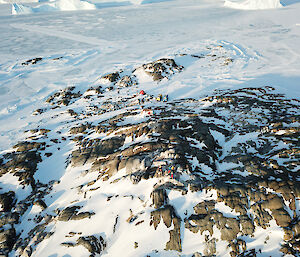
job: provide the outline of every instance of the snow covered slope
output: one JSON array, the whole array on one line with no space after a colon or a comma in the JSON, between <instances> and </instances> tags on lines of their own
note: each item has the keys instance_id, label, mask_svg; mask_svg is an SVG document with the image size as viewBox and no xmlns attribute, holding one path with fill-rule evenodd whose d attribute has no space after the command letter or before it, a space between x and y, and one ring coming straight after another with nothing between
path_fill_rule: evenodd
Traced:
<instances>
[{"instance_id":1,"label":"snow covered slope","mask_svg":"<svg viewBox=\"0 0 300 257\"><path fill-rule=\"evenodd\" d=\"M238 0L232 1L226 0L224 5L227 7L235 8L237 9L252 10L267 9L278 8L282 7L280 0Z\"/></svg>"},{"instance_id":2,"label":"snow covered slope","mask_svg":"<svg viewBox=\"0 0 300 257\"><path fill-rule=\"evenodd\" d=\"M6 4L0 10L0 175L0 252L9 256L179 256L185 257L222 256L299 256L300 206L299 176L300 34L299 18L300 4L296 2L285 7L258 11L248 11L223 7L225 1L173 0L169 1L90 2L96 9L71 12L31 12L37 8L59 2L26 4L30 12L25 15L10 15Z\"/></svg>"}]
</instances>

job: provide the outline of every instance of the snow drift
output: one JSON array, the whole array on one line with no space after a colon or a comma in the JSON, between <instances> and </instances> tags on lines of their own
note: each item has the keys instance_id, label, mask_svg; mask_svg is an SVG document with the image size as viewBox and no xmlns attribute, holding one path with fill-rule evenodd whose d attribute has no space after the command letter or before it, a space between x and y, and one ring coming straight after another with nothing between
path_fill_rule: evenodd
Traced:
<instances>
[{"instance_id":1,"label":"snow drift","mask_svg":"<svg viewBox=\"0 0 300 257\"><path fill-rule=\"evenodd\" d=\"M114 6L114 7L118 6L131 5L139 5L155 3L167 1L172 1L170 0L120 0L109 2L106 0L91 0L92 3L86 1L74 0L56 0L58 1L44 3L35 7L31 7L18 3L12 3L12 14L16 15L17 14L26 14L42 12L57 11L68 11L85 10L89 10L101 8L109 6ZM29 0L28 2L40 1L38 0ZM5 0L0 0L0 5L1 3Z\"/></svg>"},{"instance_id":2,"label":"snow drift","mask_svg":"<svg viewBox=\"0 0 300 257\"><path fill-rule=\"evenodd\" d=\"M252 10L267 9L271 9L278 8L282 7L280 0L232 0L234 1L225 0L224 6L236 9Z\"/></svg>"},{"instance_id":3,"label":"snow drift","mask_svg":"<svg viewBox=\"0 0 300 257\"><path fill-rule=\"evenodd\" d=\"M12 13L13 15L18 14L29 14L33 12L32 8L31 7L27 7L23 5L15 3L13 4L12 5Z\"/></svg>"},{"instance_id":4,"label":"snow drift","mask_svg":"<svg viewBox=\"0 0 300 257\"><path fill-rule=\"evenodd\" d=\"M16 3L12 5L12 14L16 15L19 14L27 14L39 12L56 11L68 11L85 10L89 10L96 9L95 5L85 1L75 0L59 0L54 2L38 5L40 6L34 7L30 7L19 4Z\"/></svg>"}]
</instances>

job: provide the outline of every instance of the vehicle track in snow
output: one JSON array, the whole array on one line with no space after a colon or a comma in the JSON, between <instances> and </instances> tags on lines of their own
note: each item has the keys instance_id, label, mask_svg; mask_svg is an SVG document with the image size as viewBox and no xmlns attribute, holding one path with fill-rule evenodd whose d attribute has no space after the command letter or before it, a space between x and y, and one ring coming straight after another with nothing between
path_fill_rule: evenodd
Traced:
<instances>
[{"instance_id":1,"label":"vehicle track in snow","mask_svg":"<svg viewBox=\"0 0 300 257\"><path fill-rule=\"evenodd\" d=\"M14 28L25 30L32 32L46 35L74 41L100 47L106 50L114 50L117 48L122 48L123 46L119 44L118 45L107 40L90 37L85 36L68 32L55 30L35 25L19 24L12 24L10 25Z\"/></svg>"}]
</instances>

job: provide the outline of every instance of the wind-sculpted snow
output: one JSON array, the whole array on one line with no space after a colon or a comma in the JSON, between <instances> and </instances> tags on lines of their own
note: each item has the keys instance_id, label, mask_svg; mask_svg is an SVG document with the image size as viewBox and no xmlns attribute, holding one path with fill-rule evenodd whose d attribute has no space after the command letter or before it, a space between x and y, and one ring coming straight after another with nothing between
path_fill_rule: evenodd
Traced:
<instances>
[{"instance_id":1,"label":"wind-sculpted snow","mask_svg":"<svg viewBox=\"0 0 300 257\"><path fill-rule=\"evenodd\" d=\"M33 7L32 7L19 3L12 3L12 15L24 14L28 14L44 12L59 11L67 11L88 10L99 9L107 7L113 7L133 5L152 4L167 1L172 1L170 0L128 0L111 2L103 1L94 1L72 0L58 0L54 1L39 1L42 2L46 2ZM7 2L2 2L5 3Z\"/></svg>"},{"instance_id":2,"label":"wind-sculpted snow","mask_svg":"<svg viewBox=\"0 0 300 257\"><path fill-rule=\"evenodd\" d=\"M2 236L5 240L0 250L11 255L48 256L60 255L87 256L174 256L180 253L186 256L274 256L288 255L299 256L299 144L299 101L275 92L272 86L217 90L204 98L169 99L158 94L151 94L147 87L160 87L168 81L174 81L185 73L194 62L202 62L203 66L227 67L236 63L246 54L239 50L240 55L232 55L238 48L223 41L223 45L208 45L205 50L191 53L192 49L185 49L177 52L171 57L153 60L131 69L114 70L98 77L89 88L83 90L72 86L55 92L32 114L39 120L37 128L25 132L23 140L1 155L1 179L23 186L23 190L28 189L25 196L7 190L0 195ZM25 67L43 67L44 58L38 57L19 63ZM141 86L146 87L140 93Z\"/></svg>"},{"instance_id":3,"label":"wind-sculpted snow","mask_svg":"<svg viewBox=\"0 0 300 257\"><path fill-rule=\"evenodd\" d=\"M250 10L269 9L278 8L282 7L280 0L225 0L225 4L223 4L227 7L238 9Z\"/></svg>"},{"instance_id":4,"label":"wind-sculpted snow","mask_svg":"<svg viewBox=\"0 0 300 257\"><path fill-rule=\"evenodd\" d=\"M42 12L55 11L66 11L85 10L89 10L96 9L95 5L92 4L86 1L76 0L58 0L56 1L42 4L38 6L34 7L25 6L21 4L16 3L12 5L12 14L16 15L19 14L26 14Z\"/></svg>"}]
</instances>

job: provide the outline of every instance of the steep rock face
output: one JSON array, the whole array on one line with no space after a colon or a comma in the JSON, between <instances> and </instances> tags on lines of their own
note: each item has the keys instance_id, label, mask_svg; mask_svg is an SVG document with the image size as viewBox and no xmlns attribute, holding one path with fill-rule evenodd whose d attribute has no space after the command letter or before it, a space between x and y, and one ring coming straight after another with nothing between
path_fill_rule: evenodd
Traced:
<instances>
[{"instance_id":1,"label":"steep rock face","mask_svg":"<svg viewBox=\"0 0 300 257\"><path fill-rule=\"evenodd\" d=\"M80 248L87 255L113 255L118 247L129 256L148 255L181 252L186 256L253 256L268 255L273 240L278 250L287 255L299 256L299 200L300 196L299 171L299 102L274 93L272 88L246 88L235 90L220 90L203 99L181 99L162 103L149 94L129 94L128 87L135 88L138 83L138 70L112 73L102 77L109 88L105 94L101 87L90 88L83 95L72 87L58 92L47 98L48 106L43 113L52 112L56 115L64 115L69 118L56 131L39 129L26 132L28 137L1 157L1 176L14 176L24 188L30 188L29 193L19 200L12 192L1 192L0 235L1 254L43 256L43 243L75 257ZM172 59L160 59L140 67L154 80L158 82L184 69ZM43 162L55 162L58 155L65 158L63 165L56 167L65 171L59 180L43 184L38 181L37 175ZM204 56L191 57L200 59Z\"/></svg>"},{"instance_id":2,"label":"steep rock face","mask_svg":"<svg viewBox=\"0 0 300 257\"><path fill-rule=\"evenodd\" d=\"M167 193L166 195L166 190L163 188L156 188L151 194L153 204L156 209L157 209L167 204L168 202Z\"/></svg>"}]
</instances>

